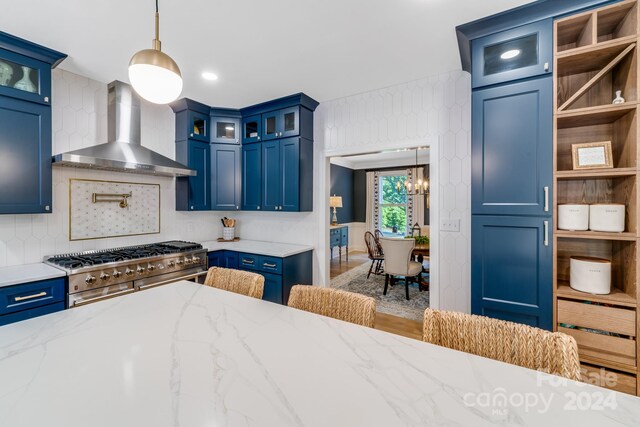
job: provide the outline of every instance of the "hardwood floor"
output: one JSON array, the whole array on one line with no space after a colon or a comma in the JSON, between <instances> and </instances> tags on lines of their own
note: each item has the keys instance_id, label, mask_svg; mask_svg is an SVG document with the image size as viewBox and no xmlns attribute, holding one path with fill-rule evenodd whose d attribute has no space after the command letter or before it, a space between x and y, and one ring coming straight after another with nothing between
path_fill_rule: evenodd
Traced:
<instances>
[{"instance_id":1,"label":"hardwood floor","mask_svg":"<svg viewBox=\"0 0 640 427\"><path fill-rule=\"evenodd\" d=\"M410 338L422 340L422 324L416 321L380 312L376 312L375 329L404 336ZM349 260L347 262L343 253L342 262L339 261L336 250L336 256L330 260L330 278L332 279L337 276L370 261L367 253L358 251L349 253Z\"/></svg>"}]
</instances>

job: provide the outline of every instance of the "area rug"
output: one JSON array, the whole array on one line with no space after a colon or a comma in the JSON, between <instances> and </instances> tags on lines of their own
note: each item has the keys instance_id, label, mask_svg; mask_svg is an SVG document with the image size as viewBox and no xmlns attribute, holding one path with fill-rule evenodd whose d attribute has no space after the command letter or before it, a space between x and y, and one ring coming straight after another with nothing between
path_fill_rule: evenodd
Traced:
<instances>
[{"instance_id":1,"label":"area rug","mask_svg":"<svg viewBox=\"0 0 640 427\"><path fill-rule=\"evenodd\" d=\"M420 292L416 284L411 284L409 291L410 300L407 301L405 295L405 286L403 282L398 283L388 289L387 296L383 295L385 277L372 274L367 280L367 278L370 262L364 264L337 276L331 280L331 287L372 297L376 300L377 307L377 311L422 322L424 310L429 307L429 291L424 291Z\"/></svg>"}]
</instances>

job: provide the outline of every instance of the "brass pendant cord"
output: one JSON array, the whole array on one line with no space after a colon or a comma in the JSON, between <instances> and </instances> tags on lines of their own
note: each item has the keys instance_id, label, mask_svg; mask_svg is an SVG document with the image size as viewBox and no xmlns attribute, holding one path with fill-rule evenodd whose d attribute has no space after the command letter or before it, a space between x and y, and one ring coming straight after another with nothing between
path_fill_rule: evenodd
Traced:
<instances>
[{"instance_id":1,"label":"brass pendant cord","mask_svg":"<svg viewBox=\"0 0 640 427\"><path fill-rule=\"evenodd\" d=\"M161 44L159 36L159 13L158 0L156 0L155 25L155 38L152 42L152 48L159 51L161 50Z\"/></svg>"}]
</instances>

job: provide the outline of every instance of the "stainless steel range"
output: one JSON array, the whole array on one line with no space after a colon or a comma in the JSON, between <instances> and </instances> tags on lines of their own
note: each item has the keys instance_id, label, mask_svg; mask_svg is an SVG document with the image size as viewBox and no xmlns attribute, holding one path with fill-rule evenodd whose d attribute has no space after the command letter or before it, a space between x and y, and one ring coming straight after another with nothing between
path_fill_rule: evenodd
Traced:
<instances>
[{"instance_id":1,"label":"stainless steel range","mask_svg":"<svg viewBox=\"0 0 640 427\"><path fill-rule=\"evenodd\" d=\"M44 258L46 263L63 270L67 273L69 282L68 307L70 308L181 280L196 279L205 275L207 268L207 252L200 244L180 241L170 241L160 243L126 247L121 248L60 255Z\"/></svg>"}]
</instances>

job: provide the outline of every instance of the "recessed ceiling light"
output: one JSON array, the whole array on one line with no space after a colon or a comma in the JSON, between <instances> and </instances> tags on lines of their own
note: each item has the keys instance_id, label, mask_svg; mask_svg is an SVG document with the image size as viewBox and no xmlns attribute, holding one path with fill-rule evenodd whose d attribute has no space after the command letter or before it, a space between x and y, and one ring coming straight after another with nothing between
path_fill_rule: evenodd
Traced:
<instances>
[{"instance_id":1,"label":"recessed ceiling light","mask_svg":"<svg viewBox=\"0 0 640 427\"><path fill-rule=\"evenodd\" d=\"M514 49L506 51L500 55L501 59L510 59L514 58L520 54L522 52L518 49Z\"/></svg>"},{"instance_id":2,"label":"recessed ceiling light","mask_svg":"<svg viewBox=\"0 0 640 427\"><path fill-rule=\"evenodd\" d=\"M214 81L218 79L218 77L215 73L209 72L204 72L203 71L202 76L205 80Z\"/></svg>"}]
</instances>

